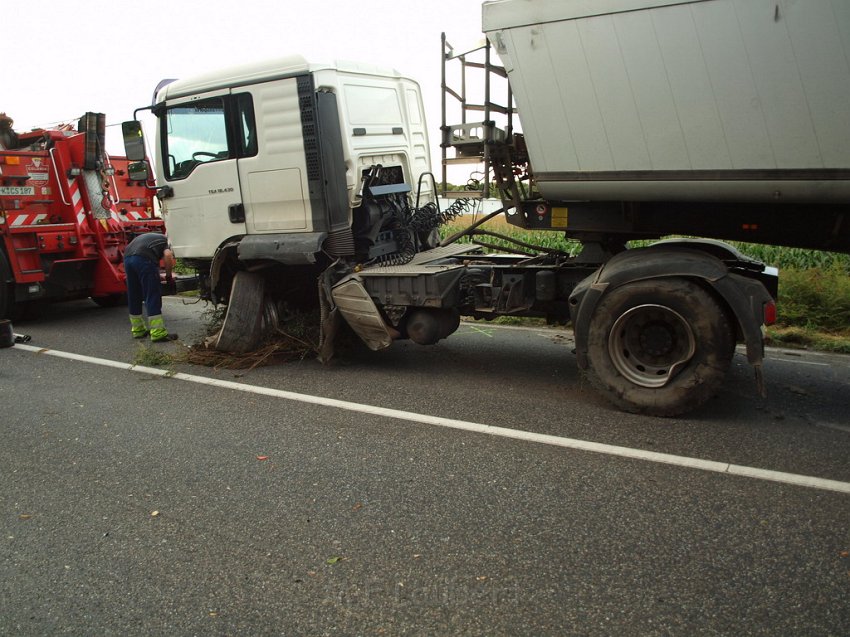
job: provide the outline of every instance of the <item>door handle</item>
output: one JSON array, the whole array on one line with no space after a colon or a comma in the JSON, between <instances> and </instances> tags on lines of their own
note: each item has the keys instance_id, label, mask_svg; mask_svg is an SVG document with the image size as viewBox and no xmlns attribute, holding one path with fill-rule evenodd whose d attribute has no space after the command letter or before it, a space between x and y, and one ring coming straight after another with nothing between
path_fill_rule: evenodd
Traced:
<instances>
[{"instance_id":1,"label":"door handle","mask_svg":"<svg viewBox=\"0 0 850 637\"><path fill-rule=\"evenodd\" d=\"M228 213L231 223L241 223L245 221L245 215L244 206L241 202L237 204L232 204L228 206Z\"/></svg>"}]
</instances>

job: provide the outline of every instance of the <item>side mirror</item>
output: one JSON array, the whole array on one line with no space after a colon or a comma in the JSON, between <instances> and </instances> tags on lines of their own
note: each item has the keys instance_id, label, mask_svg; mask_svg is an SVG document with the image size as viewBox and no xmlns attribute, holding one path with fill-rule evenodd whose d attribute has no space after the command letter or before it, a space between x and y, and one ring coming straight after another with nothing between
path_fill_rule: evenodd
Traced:
<instances>
[{"instance_id":1,"label":"side mirror","mask_svg":"<svg viewBox=\"0 0 850 637\"><path fill-rule=\"evenodd\" d=\"M132 161L139 161L145 159L145 146L141 123L135 120L122 123L122 131L124 142L126 158Z\"/></svg>"},{"instance_id":2,"label":"side mirror","mask_svg":"<svg viewBox=\"0 0 850 637\"><path fill-rule=\"evenodd\" d=\"M150 168L147 162L143 160L141 161L137 161L129 164L127 168L128 178L133 181L147 181L151 178Z\"/></svg>"}]
</instances>

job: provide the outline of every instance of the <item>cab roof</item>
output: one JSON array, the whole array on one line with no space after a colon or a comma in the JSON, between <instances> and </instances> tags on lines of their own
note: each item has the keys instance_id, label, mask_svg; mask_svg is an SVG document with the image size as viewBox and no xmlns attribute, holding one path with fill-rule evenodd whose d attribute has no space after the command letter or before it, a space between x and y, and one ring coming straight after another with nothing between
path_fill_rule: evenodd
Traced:
<instances>
[{"instance_id":1,"label":"cab roof","mask_svg":"<svg viewBox=\"0 0 850 637\"><path fill-rule=\"evenodd\" d=\"M170 99L220 89L233 88L325 70L331 70L345 73L405 79L397 70L379 67L374 65L345 61L336 61L332 63L311 63L298 54L214 70L188 78L161 82L155 96L155 102L161 102Z\"/></svg>"}]
</instances>

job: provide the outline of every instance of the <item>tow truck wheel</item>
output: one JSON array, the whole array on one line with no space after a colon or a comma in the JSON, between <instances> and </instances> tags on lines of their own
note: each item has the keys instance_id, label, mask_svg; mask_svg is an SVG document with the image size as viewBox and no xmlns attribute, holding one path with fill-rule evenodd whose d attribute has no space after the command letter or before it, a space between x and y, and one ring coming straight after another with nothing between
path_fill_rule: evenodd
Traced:
<instances>
[{"instance_id":1,"label":"tow truck wheel","mask_svg":"<svg viewBox=\"0 0 850 637\"><path fill-rule=\"evenodd\" d=\"M263 277L258 274L244 271L240 271L234 277L226 313L222 326L215 344L215 349L238 354L250 352L257 346L261 332L261 325L264 315L264 297L265 287Z\"/></svg>"},{"instance_id":2,"label":"tow truck wheel","mask_svg":"<svg viewBox=\"0 0 850 637\"><path fill-rule=\"evenodd\" d=\"M615 289L602 298L594 313L588 336L588 376L592 384L620 409L657 416L674 416L695 408L716 394L724 379L734 352L734 333L725 312L711 294L695 282L677 277L631 283Z\"/></svg>"},{"instance_id":3,"label":"tow truck wheel","mask_svg":"<svg viewBox=\"0 0 850 637\"><path fill-rule=\"evenodd\" d=\"M14 295L13 284L9 282L11 278L11 271L5 255L0 249L0 319L7 319L11 318L12 308L14 301Z\"/></svg>"}]
</instances>

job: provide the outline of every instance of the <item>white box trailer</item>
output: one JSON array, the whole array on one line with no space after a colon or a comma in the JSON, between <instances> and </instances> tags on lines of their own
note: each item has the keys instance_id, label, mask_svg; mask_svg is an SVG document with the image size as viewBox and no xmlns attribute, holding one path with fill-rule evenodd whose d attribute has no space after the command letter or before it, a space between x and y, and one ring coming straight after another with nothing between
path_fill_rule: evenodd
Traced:
<instances>
[{"instance_id":1,"label":"white box trailer","mask_svg":"<svg viewBox=\"0 0 850 637\"><path fill-rule=\"evenodd\" d=\"M507 69L540 193L549 200L800 202L850 202L850 1L841 0L499 0L483 4L483 28Z\"/></svg>"}]
</instances>

